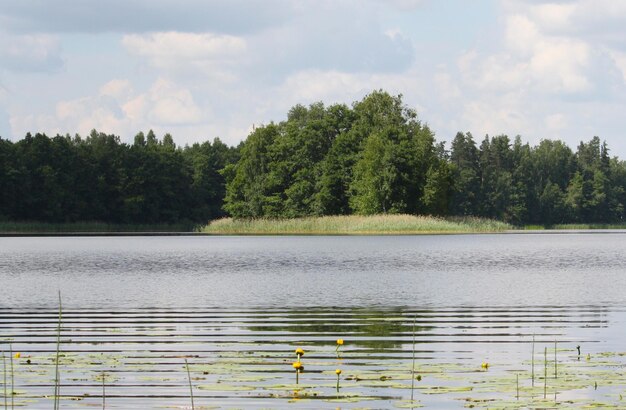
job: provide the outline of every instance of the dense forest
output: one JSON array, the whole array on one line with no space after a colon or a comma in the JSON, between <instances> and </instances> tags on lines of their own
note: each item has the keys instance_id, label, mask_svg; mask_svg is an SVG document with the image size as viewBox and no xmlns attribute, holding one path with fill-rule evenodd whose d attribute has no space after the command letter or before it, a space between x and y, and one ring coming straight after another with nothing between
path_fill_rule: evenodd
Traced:
<instances>
[{"instance_id":1,"label":"dense forest","mask_svg":"<svg viewBox=\"0 0 626 410\"><path fill-rule=\"evenodd\" d=\"M15 143L0 139L0 220L58 222L94 221L119 224L200 223L225 215L222 206L226 186L220 170L229 164L237 161L237 149L226 146L219 139L182 148L176 146L168 133L159 141L153 132L136 134L133 145L121 143L119 137L93 131L87 138L64 136L48 137L42 134L30 135Z\"/></svg>"},{"instance_id":2,"label":"dense forest","mask_svg":"<svg viewBox=\"0 0 626 410\"><path fill-rule=\"evenodd\" d=\"M0 220L56 222L92 221L140 224L191 222L202 223L227 215L240 218L293 217L316 215L399 213L451 216L471 215L497 219L516 224L597 223L622 222L626 200L626 163L610 156L608 146L597 137L579 144L575 152L562 141L545 139L533 147L516 137L512 140L506 135L485 138L478 144L470 133L458 133L448 146L435 140L434 134L401 99L382 91L376 91L350 106L339 104L326 107L323 103L292 107L285 121L257 127L238 147L228 147L219 140L182 147L177 147L168 133L160 141L152 131L135 135L134 144L122 143L119 137L93 131L86 137L30 135L16 143L0 138Z\"/></svg>"}]
</instances>

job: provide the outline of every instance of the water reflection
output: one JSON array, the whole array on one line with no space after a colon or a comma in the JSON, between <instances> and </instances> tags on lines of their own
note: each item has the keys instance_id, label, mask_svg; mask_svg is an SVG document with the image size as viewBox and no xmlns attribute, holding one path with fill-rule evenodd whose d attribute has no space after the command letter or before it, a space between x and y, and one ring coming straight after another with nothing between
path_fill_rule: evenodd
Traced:
<instances>
[{"instance_id":1,"label":"water reflection","mask_svg":"<svg viewBox=\"0 0 626 410\"><path fill-rule=\"evenodd\" d=\"M314 344L333 344L337 338L349 338L352 346L366 348L373 351L381 351L398 348L404 343L401 339L413 333L412 322L407 325L407 320L412 321L412 317L407 319L405 310L400 308L377 309L373 308L351 309L352 310L321 308L309 308L305 310L299 309L288 309L284 311L284 317L276 318L277 322L270 325L261 326L251 325L248 330L256 332L285 332L293 335L297 340L304 336L315 339ZM414 329L416 334L422 332L433 329L432 326L416 325ZM429 316L413 314L413 318L417 320L425 319Z\"/></svg>"}]
</instances>

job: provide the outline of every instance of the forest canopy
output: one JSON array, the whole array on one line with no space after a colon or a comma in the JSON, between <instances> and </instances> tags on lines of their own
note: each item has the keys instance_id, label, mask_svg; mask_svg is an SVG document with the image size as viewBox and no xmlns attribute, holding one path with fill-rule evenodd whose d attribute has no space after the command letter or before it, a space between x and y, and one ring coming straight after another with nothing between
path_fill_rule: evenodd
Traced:
<instances>
[{"instance_id":1,"label":"forest canopy","mask_svg":"<svg viewBox=\"0 0 626 410\"><path fill-rule=\"evenodd\" d=\"M601 223L622 222L626 197L626 164L617 158L610 158L607 144L596 137L581 143L573 150L562 141L546 139L532 147L518 136L512 139L505 135L487 136L478 143L469 132L459 132L448 145L437 141L434 134L399 97L380 90L371 93L352 105L315 103L308 106L296 105L288 112L286 120L256 127L238 147L230 147L218 140L178 147L169 133L159 139L152 131L136 134L133 144L122 143L118 136L93 131L86 137L30 135L15 143L0 137L0 220L55 222L93 221L136 224L189 222L200 223L228 215L238 218L289 217L360 214L401 213L446 216L476 216L492 218L516 224Z\"/></svg>"}]
</instances>

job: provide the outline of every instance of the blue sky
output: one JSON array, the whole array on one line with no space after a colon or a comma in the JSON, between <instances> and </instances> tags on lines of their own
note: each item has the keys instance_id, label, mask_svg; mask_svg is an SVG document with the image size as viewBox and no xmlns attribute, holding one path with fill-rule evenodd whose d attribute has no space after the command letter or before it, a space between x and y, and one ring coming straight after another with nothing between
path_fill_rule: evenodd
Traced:
<instances>
[{"instance_id":1,"label":"blue sky","mask_svg":"<svg viewBox=\"0 0 626 410\"><path fill-rule=\"evenodd\" d=\"M180 145L219 137L231 145L245 138L254 125L283 120L290 107L300 102L351 103L377 88L404 95L404 99L435 132L439 140L451 140L457 131L471 131L478 142L486 135L519 135L534 145L543 138L562 139L572 146L595 135L607 141L614 155L626 158L626 2L610 0L541 1L537 0L449 1L421 0L264 1L84 0L24 0L0 2L0 136L16 140L28 132L86 134L93 128L118 135L127 142L140 130L154 129L159 136L169 131Z\"/></svg>"}]
</instances>

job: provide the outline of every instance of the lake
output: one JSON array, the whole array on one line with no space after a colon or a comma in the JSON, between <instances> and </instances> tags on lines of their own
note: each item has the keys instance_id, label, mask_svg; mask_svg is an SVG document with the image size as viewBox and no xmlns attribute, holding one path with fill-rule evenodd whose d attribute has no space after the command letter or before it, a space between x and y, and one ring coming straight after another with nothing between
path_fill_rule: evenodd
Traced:
<instances>
[{"instance_id":1,"label":"lake","mask_svg":"<svg viewBox=\"0 0 626 410\"><path fill-rule=\"evenodd\" d=\"M102 406L104 396L106 408L191 408L190 379L196 407L309 408L379 408L402 407L452 408L497 406L501 408L545 407L575 408L592 403L620 404L626 388L624 329L626 318L626 233L529 234L404 236L136 237L32 237L0 238L0 339L3 351L21 352L14 361L15 404L33 408L52 407L60 289L63 307L60 351L61 403L64 408ZM294 349L300 347L306 351L301 360L305 368L296 381ZM337 390L337 367L342 370ZM346 342L337 349L338 337Z\"/></svg>"}]
</instances>

